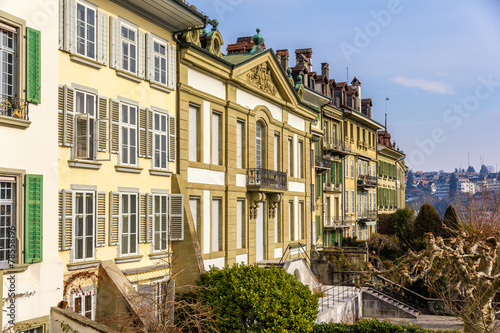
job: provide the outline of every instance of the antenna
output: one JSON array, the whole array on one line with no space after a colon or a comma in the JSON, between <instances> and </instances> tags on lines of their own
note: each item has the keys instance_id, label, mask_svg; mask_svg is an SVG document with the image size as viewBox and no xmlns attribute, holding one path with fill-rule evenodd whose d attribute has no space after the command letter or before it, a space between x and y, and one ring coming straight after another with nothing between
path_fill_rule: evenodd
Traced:
<instances>
[{"instance_id":1,"label":"antenna","mask_svg":"<svg viewBox=\"0 0 500 333\"><path fill-rule=\"evenodd\" d=\"M387 108L389 99L390 98L386 97L385 110L385 130L387 133Z\"/></svg>"},{"instance_id":2,"label":"antenna","mask_svg":"<svg viewBox=\"0 0 500 333\"><path fill-rule=\"evenodd\" d=\"M349 84L348 80L349 82L349 80L348 76L349 77L348 71L348 67L346 67L347 71L346 83Z\"/></svg>"},{"instance_id":3,"label":"antenna","mask_svg":"<svg viewBox=\"0 0 500 333\"><path fill-rule=\"evenodd\" d=\"M470 161L470 155L468 150L468 166L467 173L469 173Z\"/></svg>"}]
</instances>

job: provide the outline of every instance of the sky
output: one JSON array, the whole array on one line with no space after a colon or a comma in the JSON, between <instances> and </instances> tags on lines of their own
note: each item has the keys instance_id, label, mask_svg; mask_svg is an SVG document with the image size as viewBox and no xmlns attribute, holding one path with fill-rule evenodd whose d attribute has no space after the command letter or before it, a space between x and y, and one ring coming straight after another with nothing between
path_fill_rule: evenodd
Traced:
<instances>
[{"instance_id":1,"label":"sky","mask_svg":"<svg viewBox=\"0 0 500 333\"><path fill-rule=\"evenodd\" d=\"M322 61L330 64L330 77L338 81L351 81L355 75L362 83L361 98L373 98L372 118L383 125L387 102L388 128L393 140L406 154L406 165L413 170L434 171L442 170L450 172L459 167L467 168L469 162L478 171L482 162L500 169L499 129L500 121L500 0L440 0L358 0L354 1L306 0L190 0L211 18L219 20L219 30L224 40L223 53L228 44L235 43L237 37L254 35L256 28L260 28L267 48L290 50L290 67L295 65L295 48L313 48L313 70L320 72Z\"/></svg>"}]
</instances>

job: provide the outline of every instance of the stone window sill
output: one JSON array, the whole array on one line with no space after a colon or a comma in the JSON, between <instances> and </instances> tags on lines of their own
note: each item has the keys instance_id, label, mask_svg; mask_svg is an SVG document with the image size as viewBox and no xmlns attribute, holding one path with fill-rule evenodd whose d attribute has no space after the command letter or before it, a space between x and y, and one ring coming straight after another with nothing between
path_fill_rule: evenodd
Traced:
<instances>
[{"instance_id":1,"label":"stone window sill","mask_svg":"<svg viewBox=\"0 0 500 333\"><path fill-rule=\"evenodd\" d=\"M117 258L114 259L115 263L118 264L134 262L138 262L142 260L143 256L144 255L133 255L131 256L125 256Z\"/></svg>"},{"instance_id":2,"label":"stone window sill","mask_svg":"<svg viewBox=\"0 0 500 333\"><path fill-rule=\"evenodd\" d=\"M143 169L139 167L129 166L119 165L115 165L115 170L118 172L132 173L136 174L140 174L141 173Z\"/></svg>"},{"instance_id":3,"label":"stone window sill","mask_svg":"<svg viewBox=\"0 0 500 333\"><path fill-rule=\"evenodd\" d=\"M10 127L25 129L29 127L31 123L32 122L27 120L21 119L19 119L7 116L0 115L0 125Z\"/></svg>"},{"instance_id":4,"label":"stone window sill","mask_svg":"<svg viewBox=\"0 0 500 333\"><path fill-rule=\"evenodd\" d=\"M91 261L81 262L67 264L68 271L72 271L77 270L90 268L97 267L101 262L101 260L95 260Z\"/></svg>"},{"instance_id":5,"label":"stone window sill","mask_svg":"<svg viewBox=\"0 0 500 333\"><path fill-rule=\"evenodd\" d=\"M169 252L158 252L156 253L152 253L148 254L148 255L151 260L156 259L160 259L165 258L170 256L172 254Z\"/></svg>"},{"instance_id":6,"label":"stone window sill","mask_svg":"<svg viewBox=\"0 0 500 333\"><path fill-rule=\"evenodd\" d=\"M169 177L172 176L172 172L171 171L156 169L149 169L149 171L150 175L159 176Z\"/></svg>"},{"instance_id":7,"label":"stone window sill","mask_svg":"<svg viewBox=\"0 0 500 333\"><path fill-rule=\"evenodd\" d=\"M143 79L135 74L119 69L116 69L116 75L132 81L136 83L141 83Z\"/></svg>"},{"instance_id":8,"label":"stone window sill","mask_svg":"<svg viewBox=\"0 0 500 333\"><path fill-rule=\"evenodd\" d=\"M87 66L98 70L102 68L103 64L96 61L92 59L76 54L72 54L71 53L70 58L73 62L76 62Z\"/></svg>"},{"instance_id":9,"label":"stone window sill","mask_svg":"<svg viewBox=\"0 0 500 333\"><path fill-rule=\"evenodd\" d=\"M95 161L77 160L68 160L68 163L69 167L76 168L81 168L88 169L99 170L101 167L102 163L94 162Z\"/></svg>"},{"instance_id":10,"label":"stone window sill","mask_svg":"<svg viewBox=\"0 0 500 333\"><path fill-rule=\"evenodd\" d=\"M169 93L173 91L174 90L170 88L165 85L164 85L160 83L154 82L150 82L150 87L161 91L167 93Z\"/></svg>"},{"instance_id":11,"label":"stone window sill","mask_svg":"<svg viewBox=\"0 0 500 333\"><path fill-rule=\"evenodd\" d=\"M2 271L4 275L10 274L19 273L23 272L27 270L30 264L14 264L13 267L8 267L0 270Z\"/></svg>"}]
</instances>

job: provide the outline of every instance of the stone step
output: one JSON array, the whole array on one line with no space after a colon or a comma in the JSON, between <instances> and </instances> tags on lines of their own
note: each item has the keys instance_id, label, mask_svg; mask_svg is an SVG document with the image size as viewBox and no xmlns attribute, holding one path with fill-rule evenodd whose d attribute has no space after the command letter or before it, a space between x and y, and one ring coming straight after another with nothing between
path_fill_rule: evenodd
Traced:
<instances>
[{"instance_id":1,"label":"stone step","mask_svg":"<svg viewBox=\"0 0 500 333\"><path fill-rule=\"evenodd\" d=\"M369 288L368 288L364 291L385 302L394 306L412 315L417 317L420 315L420 311L417 310L413 308L407 304L388 296L376 290Z\"/></svg>"}]
</instances>

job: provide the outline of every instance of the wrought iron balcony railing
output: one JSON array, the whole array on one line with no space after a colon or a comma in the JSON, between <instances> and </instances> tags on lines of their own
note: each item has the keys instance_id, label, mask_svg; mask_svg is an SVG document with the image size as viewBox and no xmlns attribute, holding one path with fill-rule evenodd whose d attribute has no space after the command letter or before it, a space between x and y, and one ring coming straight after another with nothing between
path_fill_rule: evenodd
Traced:
<instances>
[{"instance_id":1,"label":"wrought iron balcony railing","mask_svg":"<svg viewBox=\"0 0 500 333\"><path fill-rule=\"evenodd\" d=\"M0 95L0 115L15 118L26 120L29 120L28 109L29 104L27 101L17 98L4 95Z\"/></svg>"},{"instance_id":2,"label":"wrought iron balcony railing","mask_svg":"<svg viewBox=\"0 0 500 333\"><path fill-rule=\"evenodd\" d=\"M359 186L368 187L376 187L377 185L377 177L368 175L360 175L357 182Z\"/></svg>"},{"instance_id":3,"label":"wrought iron balcony railing","mask_svg":"<svg viewBox=\"0 0 500 333\"><path fill-rule=\"evenodd\" d=\"M323 190L326 192L342 192L342 184L329 183L325 183L324 185L323 183Z\"/></svg>"},{"instance_id":4,"label":"wrought iron balcony railing","mask_svg":"<svg viewBox=\"0 0 500 333\"><path fill-rule=\"evenodd\" d=\"M259 168L255 168L251 169L247 169L247 187L260 187L276 189L283 190L287 190L287 176L285 172L278 171Z\"/></svg>"},{"instance_id":5,"label":"wrought iron balcony railing","mask_svg":"<svg viewBox=\"0 0 500 333\"><path fill-rule=\"evenodd\" d=\"M358 212L358 216L359 220L374 220L378 217L378 213L377 210L362 210Z\"/></svg>"},{"instance_id":6,"label":"wrought iron balcony railing","mask_svg":"<svg viewBox=\"0 0 500 333\"><path fill-rule=\"evenodd\" d=\"M317 156L316 154L315 159L315 168L318 169L322 169L329 170L331 167L331 160L323 157L324 156Z\"/></svg>"},{"instance_id":7,"label":"wrought iron balcony railing","mask_svg":"<svg viewBox=\"0 0 500 333\"><path fill-rule=\"evenodd\" d=\"M351 148L350 143L346 143L344 140L333 138L326 138L323 140L323 144L324 150L329 151L341 153L349 153L351 152Z\"/></svg>"}]
</instances>

